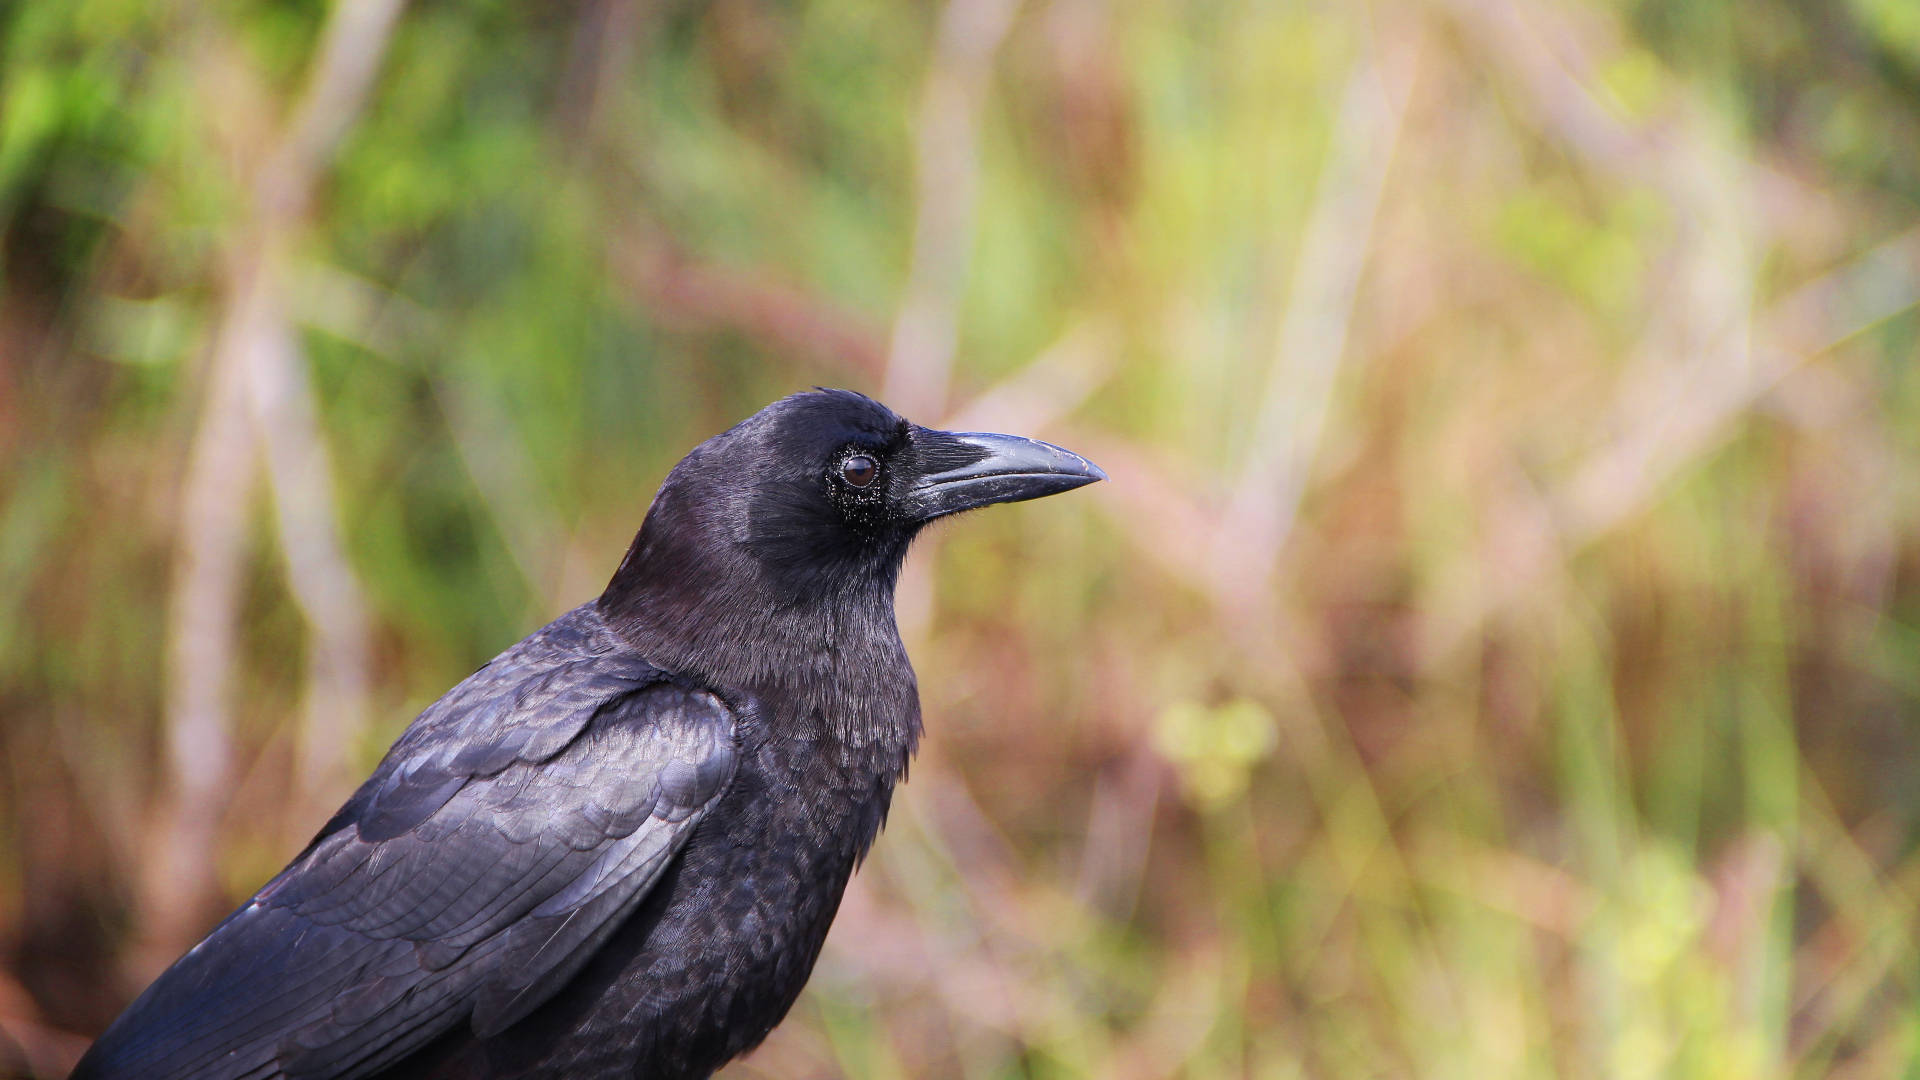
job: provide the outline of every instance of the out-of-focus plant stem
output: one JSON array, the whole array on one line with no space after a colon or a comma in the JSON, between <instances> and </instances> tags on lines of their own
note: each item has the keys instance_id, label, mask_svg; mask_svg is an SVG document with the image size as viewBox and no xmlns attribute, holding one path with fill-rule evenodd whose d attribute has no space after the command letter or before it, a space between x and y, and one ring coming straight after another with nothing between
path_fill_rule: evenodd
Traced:
<instances>
[{"instance_id":1,"label":"out-of-focus plant stem","mask_svg":"<svg viewBox=\"0 0 1920 1080\"><path fill-rule=\"evenodd\" d=\"M227 702L251 483L262 456L273 491L289 581L311 628L308 695L297 743L296 806L311 797L331 805L348 779L346 753L364 724L367 674L365 615L356 579L342 555L327 459L302 358L283 301L288 259L325 163L363 104L401 8L401 0L341 0L333 7L305 93L287 128L265 152L250 186L249 213L226 260L224 311L211 347L205 395L182 497L183 512L173 594L167 734L171 766L169 799L149 834L162 856L149 864L141 909L148 952L138 965L147 974L192 938L208 904L217 902L212 849L233 765Z\"/></svg>"}]
</instances>

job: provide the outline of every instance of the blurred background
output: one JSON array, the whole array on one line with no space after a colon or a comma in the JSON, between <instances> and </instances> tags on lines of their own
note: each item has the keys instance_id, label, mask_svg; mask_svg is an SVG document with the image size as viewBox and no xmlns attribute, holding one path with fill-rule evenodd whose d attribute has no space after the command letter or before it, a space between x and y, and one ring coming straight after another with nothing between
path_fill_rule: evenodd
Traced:
<instances>
[{"instance_id":1,"label":"blurred background","mask_svg":"<svg viewBox=\"0 0 1920 1080\"><path fill-rule=\"evenodd\" d=\"M1914 1077L1920 1053L1920 368L1920 7L1907 0L951 0L925 6L870 0L417 0L15 0L0 17L0 1074L55 1078L142 984L285 862L418 709L494 653L602 587L665 470L695 443L779 396L819 383L866 390L921 422L1040 435L1088 454L1113 482L942 528L917 547L900 599L930 735L799 1006L733 1077Z\"/></svg>"}]
</instances>

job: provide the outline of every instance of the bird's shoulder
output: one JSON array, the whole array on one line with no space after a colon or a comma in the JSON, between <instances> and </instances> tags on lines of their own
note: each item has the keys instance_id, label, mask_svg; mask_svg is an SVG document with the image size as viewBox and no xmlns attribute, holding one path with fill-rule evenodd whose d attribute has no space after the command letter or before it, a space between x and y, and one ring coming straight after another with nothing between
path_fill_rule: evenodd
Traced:
<instances>
[{"instance_id":1,"label":"bird's shoulder","mask_svg":"<svg viewBox=\"0 0 1920 1080\"><path fill-rule=\"evenodd\" d=\"M389 839L418 825L473 779L497 776L515 763L541 763L554 758L606 710L617 711L625 724L652 729L652 743L666 737L688 743L670 756L714 756L728 750L734 711L703 688L656 666L625 643L606 623L592 603L579 606L509 648L454 686L419 715L399 737L365 783L315 838L315 843L350 823L368 840ZM651 688L643 702L634 696Z\"/></svg>"}]
</instances>

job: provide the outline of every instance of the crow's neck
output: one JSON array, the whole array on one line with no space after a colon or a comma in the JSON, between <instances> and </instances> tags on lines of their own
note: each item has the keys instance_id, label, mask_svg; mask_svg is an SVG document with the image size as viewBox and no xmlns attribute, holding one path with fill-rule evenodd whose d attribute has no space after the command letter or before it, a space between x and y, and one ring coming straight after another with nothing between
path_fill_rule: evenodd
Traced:
<instances>
[{"instance_id":1,"label":"crow's neck","mask_svg":"<svg viewBox=\"0 0 1920 1080\"><path fill-rule=\"evenodd\" d=\"M892 602L898 564L869 573L838 574L803 591L783 586L754 559L727 543L664 544L643 529L597 605L611 627L656 667L703 682L718 691L743 690L777 713L768 720L797 737L829 736L849 745L870 748L903 765L917 744L921 725L916 680L897 629Z\"/></svg>"}]
</instances>

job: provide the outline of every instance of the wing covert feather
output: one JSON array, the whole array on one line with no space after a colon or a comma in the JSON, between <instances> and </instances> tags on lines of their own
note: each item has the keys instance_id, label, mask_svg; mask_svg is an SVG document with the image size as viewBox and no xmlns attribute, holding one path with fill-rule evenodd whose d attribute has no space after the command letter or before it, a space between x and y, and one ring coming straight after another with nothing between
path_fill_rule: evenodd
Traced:
<instances>
[{"instance_id":1,"label":"wing covert feather","mask_svg":"<svg viewBox=\"0 0 1920 1080\"><path fill-rule=\"evenodd\" d=\"M501 1031L530 1012L571 978L645 895L733 774L733 718L716 697L671 683L650 668L596 656L513 674L484 668L418 719L371 778L306 852L155 982L89 1055L76 1077L359 1077L386 1067L464 1019L484 1034ZM473 723L482 715L502 736L489 740Z\"/></svg>"}]
</instances>

